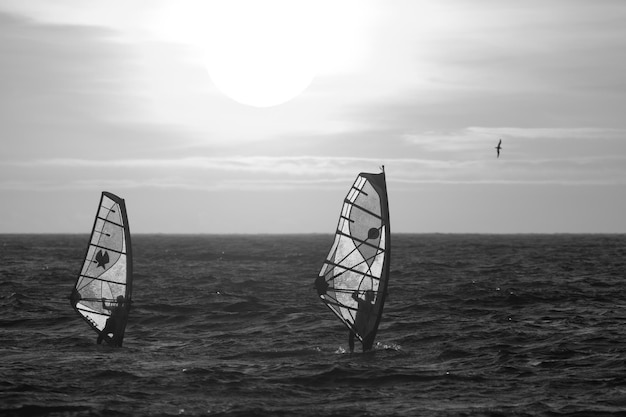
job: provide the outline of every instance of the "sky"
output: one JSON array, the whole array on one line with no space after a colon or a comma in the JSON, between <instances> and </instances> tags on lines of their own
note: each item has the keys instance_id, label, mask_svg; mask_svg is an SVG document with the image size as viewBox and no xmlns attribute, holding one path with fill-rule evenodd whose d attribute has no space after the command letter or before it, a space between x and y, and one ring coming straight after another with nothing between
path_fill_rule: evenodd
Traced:
<instances>
[{"instance_id":1,"label":"sky","mask_svg":"<svg viewBox=\"0 0 626 417\"><path fill-rule=\"evenodd\" d=\"M392 233L626 233L626 3L622 0L379 0L247 1L155 0L0 0L0 233L90 233L101 191L113 192L126 200L131 233L334 233L343 200L358 172L379 172L384 164L387 179ZM501 138L503 147L499 159L494 148Z\"/></svg>"}]
</instances>

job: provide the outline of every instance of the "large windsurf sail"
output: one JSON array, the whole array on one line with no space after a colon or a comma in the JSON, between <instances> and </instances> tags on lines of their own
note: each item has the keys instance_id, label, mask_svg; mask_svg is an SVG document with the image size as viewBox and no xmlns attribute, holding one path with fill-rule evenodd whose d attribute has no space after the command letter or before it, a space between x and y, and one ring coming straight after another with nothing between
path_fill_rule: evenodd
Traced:
<instances>
[{"instance_id":1,"label":"large windsurf sail","mask_svg":"<svg viewBox=\"0 0 626 417\"><path fill-rule=\"evenodd\" d=\"M319 297L361 342L364 350L371 350L382 314L387 291L390 263L390 223L384 168L381 174L359 173L343 204L333 244L315 283Z\"/></svg>"},{"instance_id":2,"label":"large windsurf sail","mask_svg":"<svg viewBox=\"0 0 626 417\"><path fill-rule=\"evenodd\" d=\"M70 302L75 310L98 334L98 344L104 339L108 343L115 346L122 346L123 339L131 303L132 287L132 249L126 209L124 200L109 192L103 192L101 197L92 232L83 264L70 298Z\"/></svg>"}]
</instances>

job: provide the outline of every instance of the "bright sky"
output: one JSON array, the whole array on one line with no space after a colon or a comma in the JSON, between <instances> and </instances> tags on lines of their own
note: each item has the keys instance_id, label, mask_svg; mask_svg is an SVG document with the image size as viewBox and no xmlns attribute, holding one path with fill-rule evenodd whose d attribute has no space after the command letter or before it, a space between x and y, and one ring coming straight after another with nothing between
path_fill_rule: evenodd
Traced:
<instances>
[{"instance_id":1,"label":"bright sky","mask_svg":"<svg viewBox=\"0 0 626 417\"><path fill-rule=\"evenodd\" d=\"M132 233L334 233L343 199L358 172L378 172L386 166L392 232L493 233L626 232L626 0L538 0L516 1L460 0L314 0L310 1L74 0L0 0L0 233L90 232L101 190L113 192L126 200ZM500 138L503 146L499 159L494 148Z\"/></svg>"}]
</instances>

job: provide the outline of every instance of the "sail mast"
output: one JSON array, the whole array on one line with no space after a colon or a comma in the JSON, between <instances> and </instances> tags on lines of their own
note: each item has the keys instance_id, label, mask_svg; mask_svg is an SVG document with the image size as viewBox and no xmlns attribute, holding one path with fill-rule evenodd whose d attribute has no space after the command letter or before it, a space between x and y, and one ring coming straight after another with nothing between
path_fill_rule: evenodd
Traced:
<instances>
[{"instance_id":1,"label":"sail mast","mask_svg":"<svg viewBox=\"0 0 626 417\"><path fill-rule=\"evenodd\" d=\"M384 229L385 237L385 253L383 267L378 294L379 299L377 308L378 312L376 320L372 330L363 341L363 350L371 350L381 320L384 305L388 291L388 286L390 270L391 248L391 235L389 211L387 190L386 185L386 177L383 165L382 172L376 185L377 190L381 197L381 207L382 215L386 224Z\"/></svg>"}]
</instances>

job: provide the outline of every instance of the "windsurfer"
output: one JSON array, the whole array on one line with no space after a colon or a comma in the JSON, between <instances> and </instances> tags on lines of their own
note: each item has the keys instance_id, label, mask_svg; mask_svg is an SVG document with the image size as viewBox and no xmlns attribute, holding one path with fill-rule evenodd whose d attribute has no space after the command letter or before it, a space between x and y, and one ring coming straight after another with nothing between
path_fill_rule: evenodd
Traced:
<instances>
[{"instance_id":1,"label":"windsurfer","mask_svg":"<svg viewBox=\"0 0 626 417\"><path fill-rule=\"evenodd\" d=\"M119 339L120 328L123 324L125 318L126 312L124 296L121 295L117 297L115 306L107 305L105 298L102 298L102 304L104 309L111 311L111 315L107 320L105 326L98 336L97 340L97 344L101 344L103 338L110 333L113 333L113 339L114 345L121 346L121 342Z\"/></svg>"},{"instance_id":2,"label":"windsurfer","mask_svg":"<svg viewBox=\"0 0 626 417\"><path fill-rule=\"evenodd\" d=\"M358 303L357 311L353 328L349 333L349 347L351 354L354 350L354 337L356 332L364 339L368 331L367 326L371 316L374 306L374 291L370 290L365 291L365 299L361 299L359 296L359 291L355 290L352 294L352 298Z\"/></svg>"}]
</instances>

